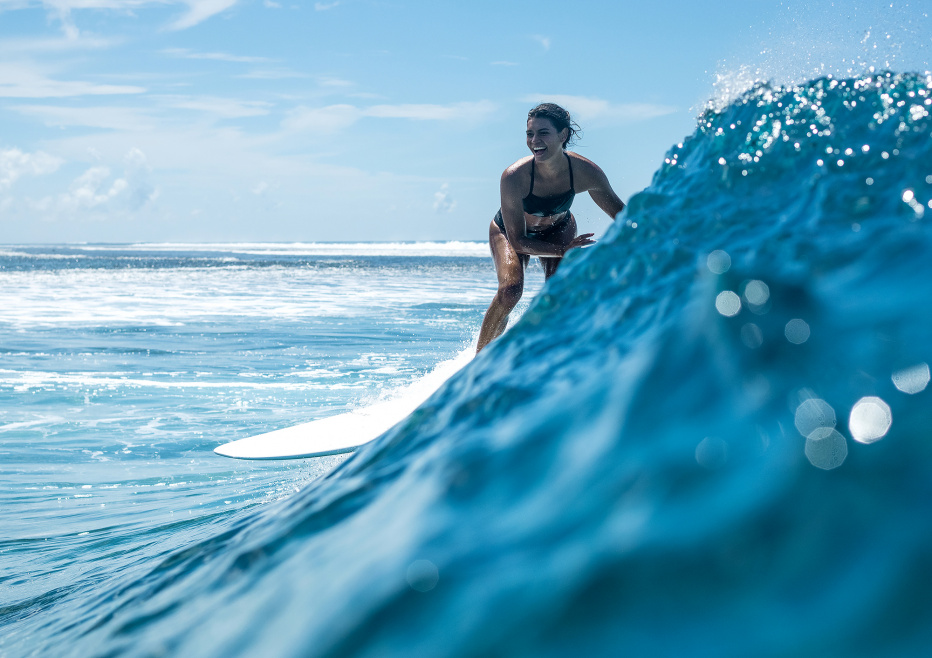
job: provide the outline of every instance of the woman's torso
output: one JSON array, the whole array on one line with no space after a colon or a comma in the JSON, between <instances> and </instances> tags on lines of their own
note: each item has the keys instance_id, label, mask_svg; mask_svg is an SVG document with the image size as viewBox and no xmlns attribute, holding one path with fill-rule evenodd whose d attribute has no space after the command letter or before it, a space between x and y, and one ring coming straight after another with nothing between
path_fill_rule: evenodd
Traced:
<instances>
[{"instance_id":1,"label":"woman's torso","mask_svg":"<svg viewBox=\"0 0 932 658\"><path fill-rule=\"evenodd\" d=\"M522 204L528 229L540 229L548 227L562 220L569 211L575 196L575 190L572 160L568 154L564 152L567 162L568 174L564 175L562 185L565 186L564 191L553 194L539 195L535 193L535 183L539 191L543 186L545 191L549 188L559 186L560 182L548 185L541 185L540 173L536 169L533 157L530 161L530 167L528 193L522 200Z\"/></svg>"}]
</instances>

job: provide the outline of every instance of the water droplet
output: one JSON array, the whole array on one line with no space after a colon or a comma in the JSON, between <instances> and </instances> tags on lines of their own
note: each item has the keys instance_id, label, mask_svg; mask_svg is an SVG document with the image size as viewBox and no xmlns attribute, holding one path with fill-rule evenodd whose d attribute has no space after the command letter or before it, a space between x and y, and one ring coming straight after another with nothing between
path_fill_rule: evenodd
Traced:
<instances>
[{"instance_id":1,"label":"water droplet","mask_svg":"<svg viewBox=\"0 0 932 658\"><path fill-rule=\"evenodd\" d=\"M732 317L740 313L741 303L739 296L735 293L731 291L723 291L717 295L715 305L719 313L727 317Z\"/></svg>"},{"instance_id":2,"label":"water droplet","mask_svg":"<svg viewBox=\"0 0 932 658\"><path fill-rule=\"evenodd\" d=\"M750 349L755 349L761 346L763 342L763 337L760 329L755 323L748 323L743 325L740 334L742 342Z\"/></svg>"},{"instance_id":3,"label":"water droplet","mask_svg":"<svg viewBox=\"0 0 932 658\"><path fill-rule=\"evenodd\" d=\"M406 577L409 586L413 589L420 592L427 592L435 588L439 580L439 569L429 560L420 559L415 561L407 568Z\"/></svg>"},{"instance_id":4,"label":"water droplet","mask_svg":"<svg viewBox=\"0 0 932 658\"><path fill-rule=\"evenodd\" d=\"M806 440L804 451L807 458L813 466L826 470L834 469L841 465L847 457L848 452L846 440L840 433L830 427L820 427L811 432Z\"/></svg>"},{"instance_id":5,"label":"water droplet","mask_svg":"<svg viewBox=\"0 0 932 658\"><path fill-rule=\"evenodd\" d=\"M752 280L745 285L744 292L745 299L751 304L759 306L765 304L768 300L770 295L768 286L763 281L757 280Z\"/></svg>"},{"instance_id":6,"label":"water droplet","mask_svg":"<svg viewBox=\"0 0 932 658\"><path fill-rule=\"evenodd\" d=\"M705 468L714 469L721 467L728 461L728 447L726 442L718 438L712 437L705 437L697 446L695 452L695 458L698 464Z\"/></svg>"},{"instance_id":7,"label":"water droplet","mask_svg":"<svg viewBox=\"0 0 932 658\"><path fill-rule=\"evenodd\" d=\"M908 189L903 191L902 196L902 200L906 203L910 203L914 198L914 192Z\"/></svg>"},{"instance_id":8,"label":"water droplet","mask_svg":"<svg viewBox=\"0 0 932 658\"><path fill-rule=\"evenodd\" d=\"M808 437L818 428L834 428L836 424L836 416L832 407L822 399L812 398L804 401L797 407L794 420L795 425L802 436Z\"/></svg>"},{"instance_id":9,"label":"water droplet","mask_svg":"<svg viewBox=\"0 0 932 658\"><path fill-rule=\"evenodd\" d=\"M707 266L712 273L719 274L723 274L729 270L731 266L731 258L727 252L720 250L712 251L707 258Z\"/></svg>"},{"instance_id":10,"label":"water droplet","mask_svg":"<svg viewBox=\"0 0 932 658\"><path fill-rule=\"evenodd\" d=\"M857 402L852 409L849 419L849 429L853 438L857 441L867 444L875 442L887 434L892 424L892 416L890 408L880 397L864 397Z\"/></svg>"},{"instance_id":11,"label":"water droplet","mask_svg":"<svg viewBox=\"0 0 932 658\"><path fill-rule=\"evenodd\" d=\"M892 376L892 380L896 388L901 391L908 394L915 394L925 390L930 380L930 368L928 364L924 363L897 371Z\"/></svg>"},{"instance_id":12,"label":"water droplet","mask_svg":"<svg viewBox=\"0 0 932 658\"><path fill-rule=\"evenodd\" d=\"M810 336L810 327L803 319L792 319L787 324L785 328L785 337L792 343L797 344L801 344L806 342Z\"/></svg>"}]
</instances>

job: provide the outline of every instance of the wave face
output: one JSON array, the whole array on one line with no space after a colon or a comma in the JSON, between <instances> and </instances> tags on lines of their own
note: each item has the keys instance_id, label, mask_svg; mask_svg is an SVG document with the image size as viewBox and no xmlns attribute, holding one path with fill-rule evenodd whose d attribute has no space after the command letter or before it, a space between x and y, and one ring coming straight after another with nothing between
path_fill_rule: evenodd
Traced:
<instances>
[{"instance_id":1,"label":"wave face","mask_svg":"<svg viewBox=\"0 0 932 658\"><path fill-rule=\"evenodd\" d=\"M286 501L263 507L224 534L206 539L117 584L103 584L92 610L46 630L77 655L101 654L386 656L753 655L922 655L932 639L932 523L932 454L929 374L932 316L932 125L929 77L885 73L859 79L822 79L787 89L758 87L722 110L705 112L695 133L667 154L665 164L596 246L572 253L518 323L400 425Z\"/></svg>"}]
</instances>

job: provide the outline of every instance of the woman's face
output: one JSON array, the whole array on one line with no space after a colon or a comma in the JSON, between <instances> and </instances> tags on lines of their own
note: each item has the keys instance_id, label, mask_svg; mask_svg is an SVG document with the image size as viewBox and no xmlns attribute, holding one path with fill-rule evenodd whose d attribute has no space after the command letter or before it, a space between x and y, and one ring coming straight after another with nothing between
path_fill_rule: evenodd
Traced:
<instances>
[{"instance_id":1,"label":"woman's face","mask_svg":"<svg viewBox=\"0 0 932 658\"><path fill-rule=\"evenodd\" d=\"M568 128L558 132L550 119L539 117L531 117L527 123L527 144L536 160L544 160L559 154L563 152L563 144L568 136Z\"/></svg>"}]
</instances>

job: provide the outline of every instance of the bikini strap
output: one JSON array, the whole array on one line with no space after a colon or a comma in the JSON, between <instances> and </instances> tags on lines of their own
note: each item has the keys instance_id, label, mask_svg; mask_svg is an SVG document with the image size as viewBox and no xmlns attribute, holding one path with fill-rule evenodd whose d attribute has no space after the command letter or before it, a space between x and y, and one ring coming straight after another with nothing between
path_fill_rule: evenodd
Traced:
<instances>
[{"instance_id":1,"label":"bikini strap","mask_svg":"<svg viewBox=\"0 0 932 658\"><path fill-rule=\"evenodd\" d=\"M569 155L565 152L568 162L570 178L570 189L575 195L575 190L572 165L572 160Z\"/></svg>"},{"instance_id":2,"label":"bikini strap","mask_svg":"<svg viewBox=\"0 0 932 658\"><path fill-rule=\"evenodd\" d=\"M529 197L533 194L534 180L535 166L535 162L532 155L531 166L532 164L531 171L531 181L530 188L529 192L527 196Z\"/></svg>"}]
</instances>

